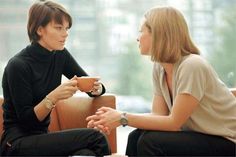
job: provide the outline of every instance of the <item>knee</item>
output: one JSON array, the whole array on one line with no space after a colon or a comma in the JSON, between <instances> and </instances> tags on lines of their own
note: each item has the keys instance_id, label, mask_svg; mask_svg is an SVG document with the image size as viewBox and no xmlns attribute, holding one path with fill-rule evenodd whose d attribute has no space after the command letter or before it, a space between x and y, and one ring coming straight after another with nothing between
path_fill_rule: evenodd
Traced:
<instances>
[{"instance_id":1,"label":"knee","mask_svg":"<svg viewBox=\"0 0 236 157\"><path fill-rule=\"evenodd\" d=\"M111 153L109 143L106 136L104 134L97 130L93 129L89 129L92 134L92 136L90 136L90 147L96 148L97 149L93 151L96 152L97 155L110 155Z\"/></svg>"},{"instance_id":2,"label":"knee","mask_svg":"<svg viewBox=\"0 0 236 157\"><path fill-rule=\"evenodd\" d=\"M137 146L138 150L141 149L148 147L154 143L152 143L152 139L153 137L147 132L146 132L141 136L140 136L139 140L137 142Z\"/></svg>"},{"instance_id":3,"label":"knee","mask_svg":"<svg viewBox=\"0 0 236 157\"><path fill-rule=\"evenodd\" d=\"M102 133L99 131L95 129L89 129L92 135L92 138L95 139L99 139L104 141L108 141L106 139L106 136Z\"/></svg>"},{"instance_id":4,"label":"knee","mask_svg":"<svg viewBox=\"0 0 236 157\"><path fill-rule=\"evenodd\" d=\"M137 129L133 130L133 131L129 133L128 138L129 141L134 141L135 140L136 141L139 137L142 131L140 129Z\"/></svg>"},{"instance_id":5,"label":"knee","mask_svg":"<svg viewBox=\"0 0 236 157\"><path fill-rule=\"evenodd\" d=\"M148 131L144 133L139 139L137 143L137 155L140 156L155 156L164 155L164 153L161 147L160 146L158 139L157 139L153 137L153 133Z\"/></svg>"}]
</instances>

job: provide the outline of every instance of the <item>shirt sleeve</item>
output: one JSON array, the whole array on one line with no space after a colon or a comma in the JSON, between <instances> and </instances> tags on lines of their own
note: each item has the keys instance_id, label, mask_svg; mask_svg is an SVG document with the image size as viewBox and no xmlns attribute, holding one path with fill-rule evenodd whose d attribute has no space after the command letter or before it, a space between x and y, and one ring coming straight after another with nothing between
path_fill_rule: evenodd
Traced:
<instances>
[{"instance_id":1,"label":"shirt sleeve","mask_svg":"<svg viewBox=\"0 0 236 157\"><path fill-rule=\"evenodd\" d=\"M161 71L159 66L158 63L154 63L153 68L153 90L155 95L161 96L163 95L161 91L160 82L161 81L160 74Z\"/></svg>"},{"instance_id":2,"label":"shirt sleeve","mask_svg":"<svg viewBox=\"0 0 236 157\"><path fill-rule=\"evenodd\" d=\"M33 104L32 88L32 84L30 68L27 67L25 63L20 60L20 59L15 58L11 60L10 60L5 70L6 70L6 76L7 78L10 96L18 118L21 123L26 124L32 126L40 122L37 117L34 111L34 108L35 104Z\"/></svg>"},{"instance_id":3,"label":"shirt sleeve","mask_svg":"<svg viewBox=\"0 0 236 157\"><path fill-rule=\"evenodd\" d=\"M83 76L88 76L88 75L83 68L79 65L71 54L65 49L65 56L66 58L65 65L63 70L63 74L69 79L73 77L75 75L80 77ZM91 97L96 97L102 95L106 92L105 86L103 84L102 87L102 91L100 95L94 95L90 92L87 92L87 94Z\"/></svg>"},{"instance_id":4,"label":"shirt sleeve","mask_svg":"<svg viewBox=\"0 0 236 157\"><path fill-rule=\"evenodd\" d=\"M199 101L201 100L205 92L204 92L206 87L207 77L209 77L207 71L207 65L204 61L203 59L198 59L194 58L196 59L191 59L186 61L180 65L177 74L178 72L177 78L176 76L177 81L176 86L177 91L176 95L185 93L188 94L192 95L194 97Z\"/></svg>"},{"instance_id":5,"label":"shirt sleeve","mask_svg":"<svg viewBox=\"0 0 236 157\"><path fill-rule=\"evenodd\" d=\"M70 53L65 49L64 54L65 54L64 58L65 56L65 61L63 70L63 74L69 79L70 79L75 75L79 77L82 76L88 76L88 75L83 69L76 61Z\"/></svg>"}]
</instances>

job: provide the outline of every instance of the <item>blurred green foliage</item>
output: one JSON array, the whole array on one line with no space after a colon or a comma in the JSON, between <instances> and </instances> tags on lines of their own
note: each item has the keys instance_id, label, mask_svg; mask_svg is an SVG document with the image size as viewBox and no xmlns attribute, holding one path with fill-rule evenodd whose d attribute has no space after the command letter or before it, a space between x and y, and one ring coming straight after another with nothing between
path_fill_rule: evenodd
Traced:
<instances>
[{"instance_id":1,"label":"blurred green foliage","mask_svg":"<svg viewBox=\"0 0 236 157\"><path fill-rule=\"evenodd\" d=\"M119 76L117 81L119 82L116 87L116 92L121 95L135 95L142 96L148 100L150 101L152 97L152 63L149 57L145 56L142 56L137 48L137 44L133 42L131 43L127 43L126 45L126 49L123 53L119 55Z\"/></svg>"},{"instance_id":2,"label":"blurred green foliage","mask_svg":"<svg viewBox=\"0 0 236 157\"><path fill-rule=\"evenodd\" d=\"M235 9L236 11L236 5L231 5L222 10L220 20L220 25L217 25L216 30L217 38L218 38L217 42L214 47L214 51L209 59L215 68L221 79L230 87L235 87L236 85L236 64L235 66L236 58L236 14Z\"/></svg>"}]
</instances>

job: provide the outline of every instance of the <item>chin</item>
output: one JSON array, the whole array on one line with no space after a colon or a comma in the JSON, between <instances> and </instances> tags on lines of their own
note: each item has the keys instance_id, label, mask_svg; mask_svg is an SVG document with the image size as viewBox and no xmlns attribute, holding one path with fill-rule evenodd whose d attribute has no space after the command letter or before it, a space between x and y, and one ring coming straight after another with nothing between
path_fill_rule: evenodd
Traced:
<instances>
[{"instance_id":1,"label":"chin","mask_svg":"<svg viewBox=\"0 0 236 157\"><path fill-rule=\"evenodd\" d=\"M64 50L64 46L62 47L58 47L57 50Z\"/></svg>"},{"instance_id":2,"label":"chin","mask_svg":"<svg viewBox=\"0 0 236 157\"><path fill-rule=\"evenodd\" d=\"M141 51L141 55L150 55L150 53L145 51Z\"/></svg>"}]
</instances>

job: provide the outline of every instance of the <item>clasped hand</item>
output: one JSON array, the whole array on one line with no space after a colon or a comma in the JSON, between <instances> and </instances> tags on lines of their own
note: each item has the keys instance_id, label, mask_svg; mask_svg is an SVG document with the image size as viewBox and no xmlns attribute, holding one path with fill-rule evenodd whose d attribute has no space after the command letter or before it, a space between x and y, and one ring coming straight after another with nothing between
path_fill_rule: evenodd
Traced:
<instances>
[{"instance_id":1,"label":"clasped hand","mask_svg":"<svg viewBox=\"0 0 236 157\"><path fill-rule=\"evenodd\" d=\"M106 134L110 134L111 130L119 126L120 124L119 120L120 120L121 113L118 111L114 109L107 107L100 107L95 114L86 118L86 119L88 122L87 127L89 128L93 128L97 129L102 132Z\"/></svg>"}]
</instances>

